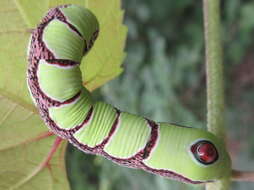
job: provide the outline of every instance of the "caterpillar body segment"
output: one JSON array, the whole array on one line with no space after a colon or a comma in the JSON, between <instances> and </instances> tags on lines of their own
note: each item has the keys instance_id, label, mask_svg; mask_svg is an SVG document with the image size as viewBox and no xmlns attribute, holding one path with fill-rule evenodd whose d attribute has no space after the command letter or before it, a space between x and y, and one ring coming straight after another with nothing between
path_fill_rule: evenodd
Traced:
<instances>
[{"instance_id":1,"label":"caterpillar body segment","mask_svg":"<svg viewBox=\"0 0 254 190\"><path fill-rule=\"evenodd\" d=\"M71 98L81 91L82 87L82 78L78 63L77 65L64 66L58 65L53 62L48 62L45 60L40 60L38 66L37 75L40 89L42 90L44 94L46 94L52 99L63 102ZM58 85L57 89L56 85ZM50 76L52 77L47 77Z\"/></svg>"},{"instance_id":2,"label":"caterpillar body segment","mask_svg":"<svg viewBox=\"0 0 254 190\"><path fill-rule=\"evenodd\" d=\"M102 102L96 102L93 107L93 112L91 118L87 124L83 127L78 130L73 136L79 143L84 144L91 148L92 149L101 144L107 139L108 139L110 132L112 135L118 123L119 118L117 110L110 105Z\"/></svg>"},{"instance_id":3,"label":"caterpillar body segment","mask_svg":"<svg viewBox=\"0 0 254 190\"><path fill-rule=\"evenodd\" d=\"M166 123L157 123L151 120L135 115L126 112L122 112L109 104L101 102L95 102L87 89L82 86L82 76L79 66L82 58L92 47L99 33L99 25L95 16L88 9L74 5L64 5L49 10L47 14L32 34L28 49L28 58L29 64L27 74L27 81L30 93L38 108L42 118L50 129L58 135L64 138L83 151L89 153L103 156L121 165L136 168L181 181L194 184L203 183L214 181L225 176L230 175L230 159L224 147L222 142L209 132L199 129L183 127Z\"/></svg>"}]
</instances>

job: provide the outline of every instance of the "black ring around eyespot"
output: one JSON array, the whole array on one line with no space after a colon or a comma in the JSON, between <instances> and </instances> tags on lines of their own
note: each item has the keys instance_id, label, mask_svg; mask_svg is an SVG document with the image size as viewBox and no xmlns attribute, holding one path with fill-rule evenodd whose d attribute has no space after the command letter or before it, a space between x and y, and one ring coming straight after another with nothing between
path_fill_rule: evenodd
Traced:
<instances>
[{"instance_id":1,"label":"black ring around eyespot","mask_svg":"<svg viewBox=\"0 0 254 190\"><path fill-rule=\"evenodd\" d=\"M214 144L211 142L207 140L201 140L197 142L190 147L190 149L194 156L196 160L202 164L207 165L213 164L214 163L218 160L219 156L218 152ZM205 145L210 145L212 149L212 150L214 153L215 154L213 159L210 161L206 161L202 159L198 153L198 150L202 147L200 146L204 146Z\"/></svg>"}]
</instances>

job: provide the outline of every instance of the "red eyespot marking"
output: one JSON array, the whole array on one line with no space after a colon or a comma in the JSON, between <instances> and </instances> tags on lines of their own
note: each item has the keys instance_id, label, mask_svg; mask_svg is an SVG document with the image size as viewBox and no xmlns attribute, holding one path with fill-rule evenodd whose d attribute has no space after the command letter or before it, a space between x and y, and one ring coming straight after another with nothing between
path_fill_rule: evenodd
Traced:
<instances>
[{"instance_id":1,"label":"red eyespot marking","mask_svg":"<svg viewBox=\"0 0 254 190\"><path fill-rule=\"evenodd\" d=\"M201 140L203 141L200 141L191 146L191 151L196 159L201 163L207 165L211 164L218 160L219 155L218 154L216 147L210 142L205 140Z\"/></svg>"}]
</instances>

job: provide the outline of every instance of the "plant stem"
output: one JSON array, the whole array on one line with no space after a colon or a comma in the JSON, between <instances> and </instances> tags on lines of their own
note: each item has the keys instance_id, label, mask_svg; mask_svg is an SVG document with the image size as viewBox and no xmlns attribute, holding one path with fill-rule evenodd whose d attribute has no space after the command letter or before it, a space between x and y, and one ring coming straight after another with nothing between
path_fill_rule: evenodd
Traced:
<instances>
[{"instance_id":1,"label":"plant stem","mask_svg":"<svg viewBox=\"0 0 254 190\"><path fill-rule=\"evenodd\" d=\"M215 134L223 139L225 135L224 126L224 88L223 73L222 54L222 50L220 32L221 34L220 27L220 21L219 6L220 0L203 0L204 10L205 37L206 47L206 64L207 86L207 103L208 113L207 117L208 121L208 130Z\"/></svg>"},{"instance_id":2,"label":"plant stem","mask_svg":"<svg viewBox=\"0 0 254 190\"><path fill-rule=\"evenodd\" d=\"M243 181L254 182L254 172L250 171L243 171L233 170L232 173L232 180L235 181Z\"/></svg>"},{"instance_id":3,"label":"plant stem","mask_svg":"<svg viewBox=\"0 0 254 190\"><path fill-rule=\"evenodd\" d=\"M224 92L223 69L223 63L222 52L220 22L220 0L203 0L204 22L205 33L206 55L206 65L207 87L207 107L208 111L207 116L207 126L209 131L210 131L220 138L225 140L224 117ZM206 187L207 190L225 190L229 189L230 183L230 178L224 178L215 183L207 184Z\"/></svg>"}]
</instances>

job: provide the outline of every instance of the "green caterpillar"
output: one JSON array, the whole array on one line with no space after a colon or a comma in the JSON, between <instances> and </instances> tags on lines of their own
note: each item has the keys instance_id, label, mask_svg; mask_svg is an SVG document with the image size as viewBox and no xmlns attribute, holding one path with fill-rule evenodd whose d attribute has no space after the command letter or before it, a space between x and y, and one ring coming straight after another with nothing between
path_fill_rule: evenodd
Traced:
<instances>
[{"instance_id":1,"label":"green caterpillar","mask_svg":"<svg viewBox=\"0 0 254 190\"><path fill-rule=\"evenodd\" d=\"M64 5L49 10L49 11L38 26L32 33L28 49L28 56L29 64L27 74L27 79L29 90L33 99L39 110L41 116L47 125L54 133L67 140L84 152L103 156L121 165L133 168L139 168L149 172L188 183L197 184L202 183L211 182L231 174L231 162L228 154L223 145L222 141L212 134L204 130L180 126L168 123L157 123L143 117L120 111L107 103L101 102L94 102L88 90L82 86L82 79L79 65L83 56L91 49L99 33L99 25L95 16L87 9L74 5Z\"/></svg>"}]
</instances>

